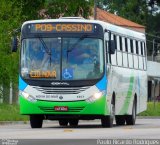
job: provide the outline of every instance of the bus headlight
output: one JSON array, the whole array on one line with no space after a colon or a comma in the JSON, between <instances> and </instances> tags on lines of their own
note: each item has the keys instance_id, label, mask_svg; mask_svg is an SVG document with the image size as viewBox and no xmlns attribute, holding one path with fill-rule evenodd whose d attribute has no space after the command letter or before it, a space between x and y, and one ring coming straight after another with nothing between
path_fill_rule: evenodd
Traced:
<instances>
[{"instance_id":1,"label":"bus headlight","mask_svg":"<svg viewBox=\"0 0 160 145\"><path fill-rule=\"evenodd\" d=\"M23 91L19 91L19 95L23 97L27 100L31 102L36 102L37 101L34 97Z\"/></svg>"},{"instance_id":2,"label":"bus headlight","mask_svg":"<svg viewBox=\"0 0 160 145\"><path fill-rule=\"evenodd\" d=\"M99 92L94 94L90 97L87 99L85 100L90 103L94 102L102 97L105 93L105 91L101 91Z\"/></svg>"}]
</instances>

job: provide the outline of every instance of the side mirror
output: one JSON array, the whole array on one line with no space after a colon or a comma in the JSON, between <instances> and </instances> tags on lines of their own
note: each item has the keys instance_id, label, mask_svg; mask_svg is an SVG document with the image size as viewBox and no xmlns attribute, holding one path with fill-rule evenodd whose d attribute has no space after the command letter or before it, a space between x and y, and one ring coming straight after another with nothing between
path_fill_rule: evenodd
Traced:
<instances>
[{"instance_id":1,"label":"side mirror","mask_svg":"<svg viewBox=\"0 0 160 145\"><path fill-rule=\"evenodd\" d=\"M109 44L108 42L109 46L109 50L108 48L109 51L109 54L115 54L116 45L115 44L115 40L109 40Z\"/></svg>"},{"instance_id":2,"label":"side mirror","mask_svg":"<svg viewBox=\"0 0 160 145\"><path fill-rule=\"evenodd\" d=\"M18 41L17 36L14 36L12 39L11 51L14 52L16 52L18 48Z\"/></svg>"}]
</instances>

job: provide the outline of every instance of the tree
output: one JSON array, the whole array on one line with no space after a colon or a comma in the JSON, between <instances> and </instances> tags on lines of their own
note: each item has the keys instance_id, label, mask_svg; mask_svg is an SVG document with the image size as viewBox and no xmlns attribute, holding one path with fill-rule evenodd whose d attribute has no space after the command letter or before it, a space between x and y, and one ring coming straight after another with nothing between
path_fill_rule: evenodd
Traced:
<instances>
[{"instance_id":1,"label":"tree","mask_svg":"<svg viewBox=\"0 0 160 145\"><path fill-rule=\"evenodd\" d=\"M146 0L117 0L119 1L115 0L111 0L113 1L107 0L99 0L98 3L103 3L104 4L103 7L104 10L108 11L117 15L125 18L134 22L136 22L140 24L145 25L146 23L146 18L147 14L146 16L147 9ZM100 9L101 7L102 9L102 4L101 5Z\"/></svg>"},{"instance_id":2,"label":"tree","mask_svg":"<svg viewBox=\"0 0 160 145\"><path fill-rule=\"evenodd\" d=\"M70 0L68 1L64 0L58 1L60 0L47 0L46 2L45 9L41 11L41 16L46 16L48 18L58 18L62 16L80 16L86 18L92 14L93 2L93 0L89 1L85 0Z\"/></svg>"},{"instance_id":3,"label":"tree","mask_svg":"<svg viewBox=\"0 0 160 145\"><path fill-rule=\"evenodd\" d=\"M152 0L147 0L149 1L143 0L111 0L97 0L98 2L98 7L122 17L145 26L146 30L146 33L149 34L154 35L159 37L160 35L160 26L159 28L160 20L160 13L155 13L154 10L155 4L160 5L160 1ZM148 35L147 34L147 39L148 55L151 55L152 51L152 41L154 38ZM160 41L156 39L156 43Z\"/></svg>"},{"instance_id":4,"label":"tree","mask_svg":"<svg viewBox=\"0 0 160 145\"><path fill-rule=\"evenodd\" d=\"M18 97L14 94L17 94L18 90L17 91L18 81L18 73L19 67L18 69L19 59L19 53L11 53L10 49L11 45L11 39L14 33L14 30L21 27L22 23L27 20L33 20L41 18L59 18L59 16L82 16L86 18L92 13L93 0L92 1L82 0L81 1L77 0L72 0L68 1L62 0L40 0L36 1L30 0L11 0L13 1L7 0L1 0L0 5L0 97L4 96L3 97L5 102L8 103L9 101L9 91L10 85L11 83L14 88L14 93L13 91L14 97ZM12 98L16 101L17 98Z\"/></svg>"},{"instance_id":5,"label":"tree","mask_svg":"<svg viewBox=\"0 0 160 145\"><path fill-rule=\"evenodd\" d=\"M7 0L1 0L0 9L0 92L2 92L3 98L5 103L9 103L9 97L10 83L14 89L13 90L13 94L16 94L17 94L18 90L17 91L18 79L18 74L19 54L17 53L11 53L10 49L11 47L11 39L13 35L14 30L21 26L22 24L25 20L36 19L38 18L38 10L42 9L42 4L44 7L44 0L35 1L27 0L28 1L22 0L21 1L15 0L11 0L13 1ZM13 101L17 99L13 98ZM13 96L16 97L15 95Z\"/></svg>"},{"instance_id":6,"label":"tree","mask_svg":"<svg viewBox=\"0 0 160 145\"><path fill-rule=\"evenodd\" d=\"M13 28L16 27L17 27L17 23L19 15L19 11L16 7L15 9L13 4L13 0L12 2L8 0L1 0L0 11L0 38L0 67L0 84L3 94L4 102L6 102L6 104L9 100L9 93L10 83L11 81L14 85L16 83L17 85L17 79L14 79L18 77L18 69L16 70L11 66L15 66L15 68L18 68L18 54L12 55L10 55L10 45L12 33ZM13 9L13 7L14 8L14 12Z\"/></svg>"},{"instance_id":7,"label":"tree","mask_svg":"<svg viewBox=\"0 0 160 145\"><path fill-rule=\"evenodd\" d=\"M39 18L38 12L45 7L45 0L24 0L18 1L20 0L15 0L15 4L18 8L19 6L21 13L20 11L21 17L20 15L21 22L23 22L29 20L34 20Z\"/></svg>"}]
</instances>

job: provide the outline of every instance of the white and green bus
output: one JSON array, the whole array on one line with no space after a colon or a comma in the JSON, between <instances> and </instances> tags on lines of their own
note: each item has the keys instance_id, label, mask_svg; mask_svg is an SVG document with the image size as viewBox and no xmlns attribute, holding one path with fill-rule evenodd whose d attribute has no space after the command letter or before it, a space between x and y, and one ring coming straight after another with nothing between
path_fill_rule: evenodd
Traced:
<instances>
[{"instance_id":1,"label":"white and green bus","mask_svg":"<svg viewBox=\"0 0 160 145\"><path fill-rule=\"evenodd\" d=\"M112 127L114 118L117 125L135 125L136 115L142 111L146 110L147 98L146 48L145 41L146 41L144 33L137 32L108 23L96 20L88 20L79 18L62 18L60 19L53 19L28 21L23 24L21 28L20 70L19 79L19 90L20 112L21 114L30 116L30 123L32 128L41 128L42 126L43 120L58 120L60 126L65 126L69 125L74 126L78 125L79 120L88 120L101 119L101 123L103 127ZM17 51L16 39L13 40L12 51Z\"/></svg>"}]
</instances>

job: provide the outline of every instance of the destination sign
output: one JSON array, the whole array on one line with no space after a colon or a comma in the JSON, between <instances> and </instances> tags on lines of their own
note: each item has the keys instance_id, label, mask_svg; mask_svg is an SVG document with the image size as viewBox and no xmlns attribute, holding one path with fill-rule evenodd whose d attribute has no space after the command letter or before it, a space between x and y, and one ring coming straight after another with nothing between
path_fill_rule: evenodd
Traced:
<instances>
[{"instance_id":1,"label":"destination sign","mask_svg":"<svg viewBox=\"0 0 160 145\"><path fill-rule=\"evenodd\" d=\"M29 75L30 75L31 78L52 78L50 77L55 78L56 78L56 71L55 70L51 71L50 70L46 71L35 70L31 70Z\"/></svg>"},{"instance_id":2,"label":"destination sign","mask_svg":"<svg viewBox=\"0 0 160 145\"><path fill-rule=\"evenodd\" d=\"M74 33L72 32L81 33L93 33L94 31L94 26L93 24L83 23L41 23L37 24L33 24L29 25L30 29L30 32L33 33L57 33L59 32L72 33L70 32Z\"/></svg>"}]
</instances>

